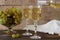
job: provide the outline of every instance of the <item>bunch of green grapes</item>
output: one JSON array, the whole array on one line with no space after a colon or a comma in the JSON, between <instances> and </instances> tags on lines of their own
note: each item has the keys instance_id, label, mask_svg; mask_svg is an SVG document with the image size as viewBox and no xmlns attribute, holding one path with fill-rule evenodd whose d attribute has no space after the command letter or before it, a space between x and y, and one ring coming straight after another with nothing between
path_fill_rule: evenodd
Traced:
<instances>
[{"instance_id":1,"label":"bunch of green grapes","mask_svg":"<svg viewBox=\"0 0 60 40\"><path fill-rule=\"evenodd\" d=\"M1 24L5 25L7 20L6 15L3 11L0 10L0 24Z\"/></svg>"},{"instance_id":2,"label":"bunch of green grapes","mask_svg":"<svg viewBox=\"0 0 60 40\"><path fill-rule=\"evenodd\" d=\"M17 8L12 8L13 16L14 20L15 18L15 22L16 26L18 24L20 24L22 16L22 14L21 10L15 9Z\"/></svg>"},{"instance_id":3,"label":"bunch of green grapes","mask_svg":"<svg viewBox=\"0 0 60 40\"><path fill-rule=\"evenodd\" d=\"M9 8L11 9L6 9L7 19L7 24L12 24L10 25L14 24L16 24L14 25L20 24L22 16L22 12L19 10L15 8Z\"/></svg>"}]
</instances>

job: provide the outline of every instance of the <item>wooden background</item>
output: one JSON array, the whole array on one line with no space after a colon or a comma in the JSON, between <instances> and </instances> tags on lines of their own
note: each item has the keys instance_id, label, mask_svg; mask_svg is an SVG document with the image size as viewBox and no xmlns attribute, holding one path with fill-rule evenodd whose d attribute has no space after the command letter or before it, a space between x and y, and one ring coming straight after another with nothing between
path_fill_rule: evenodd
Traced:
<instances>
[{"instance_id":1,"label":"wooden background","mask_svg":"<svg viewBox=\"0 0 60 40\"><path fill-rule=\"evenodd\" d=\"M50 21L50 20L52 20L52 19L57 19L57 20L60 20L60 8L55 9L49 6L44 6L42 7L42 14L41 14L41 19L38 21L38 24L44 24ZM3 0L3 1L0 1L0 4L2 4L2 5L0 5L0 10L5 10L7 8L15 7L19 9L19 8L23 8L20 6L25 5L26 6L26 5L36 5L37 4L37 0ZM32 20L29 21L30 24L33 24ZM56 2L60 2L60 0L55 0ZM24 24L24 22L22 24ZM3 5L3 6L2 5ZM25 20L24 20L25 21ZM20 25L21 25L21 24Z\"/></svg>"}]
</instances>

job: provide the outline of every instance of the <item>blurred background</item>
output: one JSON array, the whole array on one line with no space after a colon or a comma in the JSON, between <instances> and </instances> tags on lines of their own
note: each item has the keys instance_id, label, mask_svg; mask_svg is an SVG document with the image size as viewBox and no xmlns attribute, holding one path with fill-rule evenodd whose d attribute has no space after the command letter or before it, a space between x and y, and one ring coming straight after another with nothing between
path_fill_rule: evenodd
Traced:
<instances>
[{"instance_id":1,"label":"blurred background","mask_svg":"<svg viewBox=\"0 0 60 40\"><path fill-rule=\"evenodd\" d=\"M37 5L37 1L39 0L0 0L0 10L4 10L3 11L7 8L17 7L15 8L19 9L23 9L22 5L23 6L24 4L24 8L26 6L33 5L33 6ZM53 7L49 6L42 6L42 9L41 18L38 22L38 24L44 24L50 21L50 20L55 19L60 20L60 8L58 8L54 9ZM33 21L31 20L30 19L29 24L33 24ZM60 0L55 0L55 2L60 2ZM24 21L23 25L25 23ZM48 1L50 0L46 0Z\"/></svg>"}]
</instances>

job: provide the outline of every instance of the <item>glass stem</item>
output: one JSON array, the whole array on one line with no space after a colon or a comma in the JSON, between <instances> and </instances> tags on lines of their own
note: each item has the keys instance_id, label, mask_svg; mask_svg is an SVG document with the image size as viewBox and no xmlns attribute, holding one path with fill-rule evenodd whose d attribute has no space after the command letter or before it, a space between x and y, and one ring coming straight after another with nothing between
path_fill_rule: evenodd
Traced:
<instances>
[{"instance_id":1,"label":"glass stem","mask_svg":"<svg viewBox=\"0 0 60 40\"><path fill-rule=\"evenodd\" d=\"M33 35L37 35L37 22L35 20L34 24L35 30L35 34Z\"/></svg>"},{"instance_id":2,"label":"glass stem","mask_svg":"<svg viewBox=\"0 0 60 40\"><path fill-rule=\"evenodd\" d=\"M26 18L26 28L28 24L28 20ZM28 28L27 27L26 32L28 32Z\"/></svg>"},{"instance_id":3,"label":"glass stem","mask_svg":"<svg viewBox=\"0 0 60 40\"><path fill-rule=\"evenodd\" d=\"M10 27L8 31L12 32L12 29Z\"/></svg>"},{"instance_id":4,"label":"glass stem","mask_svg":"<svg viewBox=\"0 0 60 40\"><path fill-rule=\"evenodd\" d=\"M10 27L8 31L11 31L11 29Z\"/></svg>"}]
</instances>

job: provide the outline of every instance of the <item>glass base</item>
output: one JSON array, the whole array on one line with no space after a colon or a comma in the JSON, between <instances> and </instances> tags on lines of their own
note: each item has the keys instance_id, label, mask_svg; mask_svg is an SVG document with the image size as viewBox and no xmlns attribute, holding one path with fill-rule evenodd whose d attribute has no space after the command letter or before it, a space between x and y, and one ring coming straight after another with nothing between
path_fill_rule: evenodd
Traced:
<instances>
[{"instance_id":1,"label":"glass base","mask_svg":"<svg viewBox=\"0 0 60 40\"><path fill-rule=\"evenodd\" d=\"M21 35L26 36L31 36L32 34L33 33L26 32Z\"/></svg>"},{"instance_id":2,"label":"glass base","mask_svg":"<svg viewBox=\"0 0 60 40\"><path fill-rule=\"evenodd\" d=\"M41 39L41 37L36 35L29 37L32 39Z\"/></svg>"}]
</instances>

